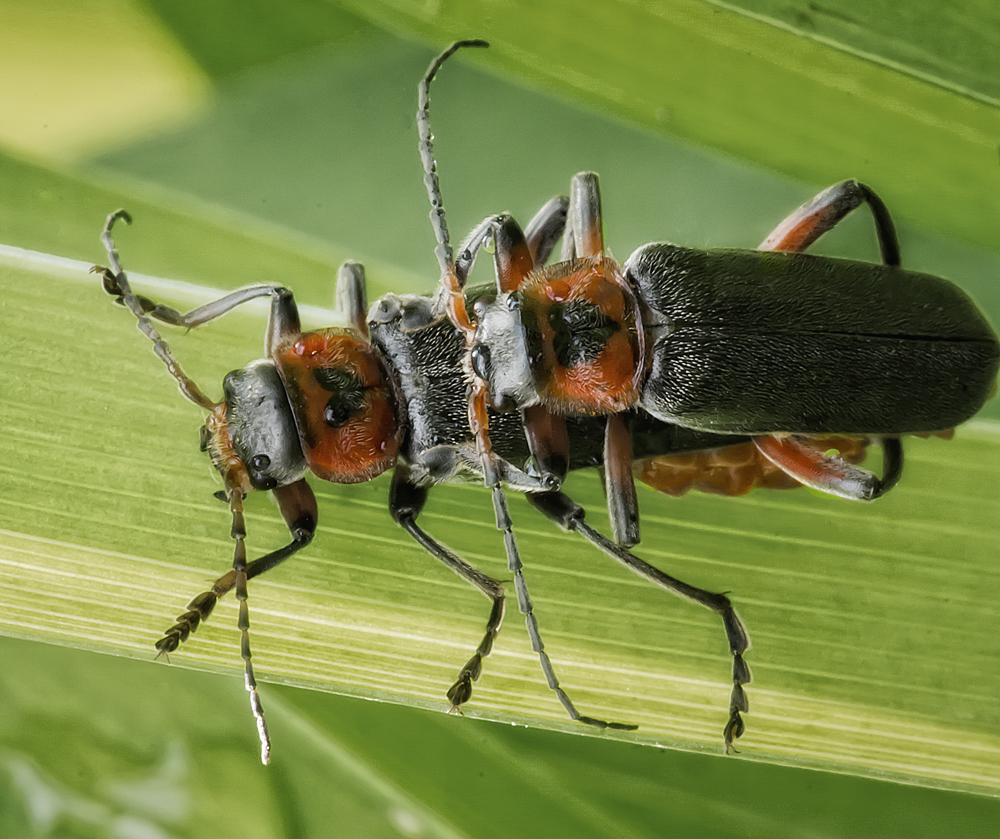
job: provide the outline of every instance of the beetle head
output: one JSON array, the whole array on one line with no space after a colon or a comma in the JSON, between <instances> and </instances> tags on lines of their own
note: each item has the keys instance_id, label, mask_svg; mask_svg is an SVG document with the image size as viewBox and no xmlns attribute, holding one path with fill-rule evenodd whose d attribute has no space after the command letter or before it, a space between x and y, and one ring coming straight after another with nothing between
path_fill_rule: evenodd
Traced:
<instances>
[{"instance_id":1,"label":"beetle head","mask_svg":"<svg viewBox=\"0 0 1000 839\"><path fill-rule=\"evenodd\" d=\"M230 372L223 381L224 399L209 416L204 429L202 447L209 451L213 463L222 474L227 484L238 487L245 492L249 489L267 490L293 483L305 474L307 466L285 389L273 362L259 359L242 369Z\"/></svg>"},{"instance_id":2,"label":"beetle head","mask_svg":"<svg viewBox=\"0 0 1000 839\"><path fill-rule=\"evenodd\" d=\"M487 383L491 407L498 411L507 411L536 404L539 399L534 383L525 332L521 322L520 302L516 291L478 299L474 306L476 318L476 338L469 354L469 362L475 374Z\"/></svg>"}]
</instances>

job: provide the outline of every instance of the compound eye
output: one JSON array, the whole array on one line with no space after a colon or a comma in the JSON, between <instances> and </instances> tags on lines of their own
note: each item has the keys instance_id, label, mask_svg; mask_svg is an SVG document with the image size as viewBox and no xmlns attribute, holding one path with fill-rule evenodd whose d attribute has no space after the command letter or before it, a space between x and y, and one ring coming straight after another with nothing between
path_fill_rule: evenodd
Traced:
<instances>
[{"instance_id":1,"label":"compound eye","mask_svg":"<svg viewBox=\"0 0 1000 839\"><path fill-rule=\"evenodd\" d=\"M470 355L471 366L476 375L481 379L485 381L489 380L491 361L491 355L489 347L484 344L476 344L472 349Z\"/></svg>"},{"instance_id":2,"label":"compound eye","mask_svg":"<svg viewBox=\"0 0 1000 839\"><path fill-rule=\"evenodd\" d=\"M278 481L274 476L268 473L272 462L270 457L265 454L257 454L250 458L248 465L251 479L255 488L263 490L269 490L278 486Z\"/></svg>"},{"instance_id":3,"label":"compound eye","mask_svg":"<svg viewBox=\"0 0 1000 839\"><path fill-rule=\"evenodd\" d=\"M506 304L509 311L514 312L519 311L521 307L521 302L519 297L514 293L512 293L507 296Z\"/></svg>"}]
</instances>

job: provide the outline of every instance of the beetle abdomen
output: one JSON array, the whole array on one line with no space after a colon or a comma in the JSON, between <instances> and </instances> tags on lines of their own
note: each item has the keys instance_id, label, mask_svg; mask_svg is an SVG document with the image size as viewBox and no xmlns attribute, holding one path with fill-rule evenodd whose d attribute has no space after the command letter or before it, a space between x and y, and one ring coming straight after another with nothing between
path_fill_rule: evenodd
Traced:
<instances>
[{"instance_id":1,"label":"beetle abdomen","mask_svg":"<svg viewBox=\"0 0 1000 839\"><path fill-rule=\"evenodd\" d=\"M649 371L643 385L642 407L659 418L698 429L751 434L774 432L891 434L939 430L963 422L977 412L993 389L1000 358L996 334L971 300L958 287L940 278L892 267L800 254L729 250L699 251L660 244L642 247L627 261L626 272L646 307Z\"/></svg>"}]
</instances>

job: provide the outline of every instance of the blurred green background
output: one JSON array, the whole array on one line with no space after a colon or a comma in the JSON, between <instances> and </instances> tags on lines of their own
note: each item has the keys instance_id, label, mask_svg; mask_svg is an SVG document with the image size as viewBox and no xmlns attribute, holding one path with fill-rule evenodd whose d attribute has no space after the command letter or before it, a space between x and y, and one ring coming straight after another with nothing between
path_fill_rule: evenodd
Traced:
<instances>
[{"instance_id":1,"label":"blurred green background","mask_svg":"<svg viewBox=\"0 0 1000 839\"><path fill-rule=\"evenodd\" d=\"M4 349L0 572L0 831L3 836L663 836L996 835L1000 756L997 602L997 401L952 443L913 440L904 484L873 508L797 493L741 499L643 497L644 557L701 586L731 590L755 640L745 759L719 759L728 663L717 623L619 572L512 502L542 629L567 690L588 710L641 723L637 735L577 737L545 687L514 613L476 693L465 720L441 715L443 692L481 633L486 603L433 564L389 523L385 480L354 487L318 486L322 527L311 549L250 591L257 666L266 680L348 694L264 686L277 757L260 768L241 682L232 608L222 608L166 669L148 664L156 634L227 561L226 519L195 443L199 412L182 401L123 313L103 299L93 278L5 251L0 256L0 347ZM456 239L487 214L506 209L525 219L583 168L601 173L608 243L621 259L645 241L753 247L802 200L846 176L870 182L897 215L905 265L956 279L1000 323L996 233L1000 217L997 13L990 3L758 3L747 7L691 2L149 2L0 2L0 243L92 263L105 258L97 238L105 213L124 203L137 221L117 234L126 268L214 289L280 279L307 305L330 306L335 265L349 257L367 264L370 294L431 289L436 270L415 141L415 85L433 54L455 37L488 37L493 48L451 62L436 85L433 118L448 216ZM425 516L427 527L493 575L505 576L483 493L465 488L437 490ZM260 313L234 313L207 333L169 336L184 365L207 388L260 350ZM820 245L823 253L876 259L870 220L860 213ZM267 500L250 501L251 546L280 545L283 535ZM589 475L570 485L600 523L601 489ZM199 295L167 284L177 303Z\"/></svg>"}]
</instances>

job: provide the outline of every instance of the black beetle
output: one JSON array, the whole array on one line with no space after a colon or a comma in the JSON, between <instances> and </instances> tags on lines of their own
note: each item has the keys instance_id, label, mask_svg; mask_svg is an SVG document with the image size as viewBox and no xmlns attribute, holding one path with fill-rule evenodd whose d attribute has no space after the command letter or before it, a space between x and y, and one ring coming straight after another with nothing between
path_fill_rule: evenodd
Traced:
<instances>
[{"instance_id":1,"label":"black beetle","mask_svg":"<svg viewBox=\"0 0 1000 839\"><path fill-rule=\"evenodd\" d=\"M828 188L794 212L755 250L702 250L669 244L645 244L620 265L605 251L598 175L584 172L573 178L561 262L537 269L519 224L507 214L485 219L453 258L429 128L429 86L444 60L463 46L488 46L483 41L460 41L434 60L420 85L417 117L421 152L442 279L440 307L467 338L467 369L473 380L469 414L487 481L498 497L498 525L510 532L498 477L492 469L487 405L500 412L520 409L537 467L553 489L561 484L572 455L564 425L567 415L606 415L604 458L609 509L616 543L628 547L639 542L639 517L626 416L635 409L681 427L724 435L748 435L766 458L802 484L852 500L874 500L896 484L904 462L900 434L945 432L974 415L995 389L1000 350L996 333L969 297L950 281L901 268L896 230L884 202L867 186L851 179ZM805 249L865 202L874 214L883 265L804 254ZM881 478L828 450L820 437L831 434L876 438L885 452ZM464 281L479 249L490 239L495 244L496 294L470 303L464 296ZM734 693L726 746L742 733L740 674L734 669ZM560 522L555 506L547 514Z\"/></svg>"}]
</instances>

